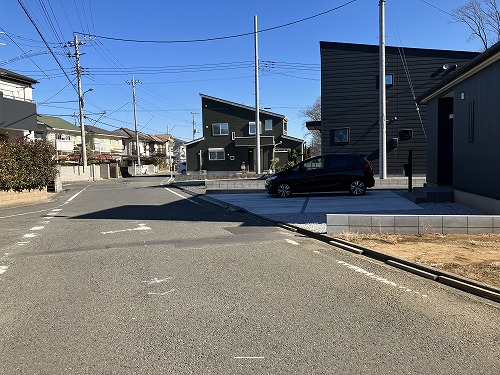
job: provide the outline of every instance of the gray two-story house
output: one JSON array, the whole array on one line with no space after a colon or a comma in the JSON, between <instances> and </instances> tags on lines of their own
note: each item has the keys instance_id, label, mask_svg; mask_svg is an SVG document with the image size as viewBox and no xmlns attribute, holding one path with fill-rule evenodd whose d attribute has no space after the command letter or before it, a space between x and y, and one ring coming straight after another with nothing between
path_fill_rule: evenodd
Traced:
<instances>
[{"instance_id":1,"label":"gray two-story house","mask_svg":"<svg viewBox=\"0 0 500 375\"><path fill-rule=\"evenodd\" d=\"M202 94L200 94L202 102L202 137L186 143L187 171L239 171L244 167L246 171L256 171L256 139L255 108ZM283 115L264 110L259 112L260 125L261 170L266 171L272 167L272 159L279 158L278 166L283 165L288 161L289 151L295 149L302 159L304 144L304 140L287 135L287 118Z\"/></svg>"},{"instance_id":2,"label":"gray two-story house","mask_svg":"<svg viewBox=\"0 0 500 375\"><path fill-rule=\"evenodd\" d=\"M374 166L374 171L379 171L379 45L370 45L332 42L320 42L321 58L321 136L323 154L333 153L354 152L367 156ZM437 84L478 55L479 53L448 50L442 50L386 46L386 93L387 123L386 128L387 174L394 176L403 175L403 164L407 163L409 149L413 152L413 174L425 175L427 159L426 146L427 131L425 106L420 107L415 103L417 97ZM316 130L319 124L313 123Z\"/></svg>"}]
</instances>

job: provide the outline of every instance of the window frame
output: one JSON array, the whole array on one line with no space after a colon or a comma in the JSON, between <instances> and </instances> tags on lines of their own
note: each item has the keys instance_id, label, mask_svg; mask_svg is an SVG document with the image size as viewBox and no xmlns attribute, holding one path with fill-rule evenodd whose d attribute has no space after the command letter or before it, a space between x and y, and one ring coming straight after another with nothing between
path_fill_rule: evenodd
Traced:
<instances>
[{"instance_id":1,"label":"window frame","mask_svg":"<svg viewBox=\"0 0 500 375\"><path fill-rule=\"evenodd\" d=\"M208 152L209 160L212 161L224 161L225 159L225 149L223 148L208 148ZM220 154L218 153L222 153L222 158L219 158ZM214 154L214 152L216 157L214 158L211 156Z\"/></svg>"},{"instance_id":2,"label":"window frame","mask_svg":"<svg viewBox=\"0 0 500 375\"><path fill-rule=\"evenodd\" d=\"M343 127L341 128L334 128L330 130L330 146L341 145L346 145L350 144L350 128L348 127ZM343 137L347 139L344 141L341 140L337 141L336 139L337 137L335 136L336 132L340 132L341 131L347 131L347 135Z\"/></svg>"},{"instance_id":3,"label":"window frame","mask_svg":"<svg viewBox=\"0 0 500 375\"><path fill-rule=\"evenodd\" d=\"M273 120L271 119L267 119L265 120L264 121L264 131L272 131L273 129ZM268 126L270 123L270 127Z\"/></svg>"},{"instance_id":4,"label":"window frame","mask_svg":"<svg viewBox=\"0 0 500 375\"><path fill-rule=\"evenodd\" d=\"M227 123L212 123L212 136L225 136L229 135L229 124ZM215 131L217 125L219 127L219 131L217 134ZM225 129L225 132L223 132L223 129ZM225 127L221 126L224 125L225 125Z\"/></svg>"}]
</instances>

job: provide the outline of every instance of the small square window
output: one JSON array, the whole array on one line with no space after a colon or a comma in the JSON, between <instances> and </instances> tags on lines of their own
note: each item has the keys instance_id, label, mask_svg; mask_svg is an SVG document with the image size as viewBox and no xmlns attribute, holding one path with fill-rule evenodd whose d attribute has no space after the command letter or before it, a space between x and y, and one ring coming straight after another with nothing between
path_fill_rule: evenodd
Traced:
<instances>
[{"instance_id":1,"label":"small square window","mask_svg":"<svg viewBox=\"0 0 500 375\"><path fill-rule=\"evenodd\" d=\"M330 145L344 145L349 144L349 128L339 128L337 129L332 129L330 132Z\"/></svg>"},{"instance_id":2,"label":"small square window","mask_svg":"<svg viewBox=\"0 0 500 375\"><path fill-rule=\"evenodd\" d=\"M208 150L209 156L209 160L225 160L225 153L224 148L209 148Z\"/></svg>"},{"instance_id":3,"label":"small square window","mask_svg":"<svg viewBox=\"0 0 500 375\"><path fill-rule=\"evenodd\" d=\"M229 134L228 124L226 123L214 123L216 124L212 124L212 133L214 136L218 136L227 135Z\"/></svg>"},{"instance_id":4,"label":"small square window","mask_svg":"<svg viewBox=\"0 0 500 375\"><path fill-rule=\"evenodd\" d=\"M251 135L255 135L256 133L256 129L255 122L249 122L249 134ZM260 128L262 134L262 122L261 124L261 127Z\"/></svg>"},{"instance_id":5,"label":"small square window","mask_svg":"<svg viewBox=\"0 0 500 375\"><path fill-rule=\"evenodd\" d=\"M267 131L272 131L273 129L273 120L271 119L266 119L265 122L264 130Z\"/></svg>"}]
</instances>

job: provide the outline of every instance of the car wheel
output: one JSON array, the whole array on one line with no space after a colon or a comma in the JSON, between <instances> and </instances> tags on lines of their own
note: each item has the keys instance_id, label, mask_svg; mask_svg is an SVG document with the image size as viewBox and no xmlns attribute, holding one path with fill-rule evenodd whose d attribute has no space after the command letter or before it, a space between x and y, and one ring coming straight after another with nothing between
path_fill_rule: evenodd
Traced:
<instances>
[{"instance_id":1,"label":"car wheel","mask_svg":"<svg viewBox=\"0 0 500 375\"><path fill-rule=\"evenodd\" d=\"M282 198L286 198L291 196L291 188L289 184L285 183L282 183L278 185L277 191L277 195Z\"/></svg>"},{"instance_id":2,"label":"car wheel","mask_svg":"<svg viewBox=\"0 0 500 375\"><path fill-rule=\"evenodd\" d=\"M351 184L349 190L352 195L356 195L357 196L362 195L364 194L366 190L366 186L365 185L362 181L358 180L354 180Z\"/></svg>"}]
</instances>

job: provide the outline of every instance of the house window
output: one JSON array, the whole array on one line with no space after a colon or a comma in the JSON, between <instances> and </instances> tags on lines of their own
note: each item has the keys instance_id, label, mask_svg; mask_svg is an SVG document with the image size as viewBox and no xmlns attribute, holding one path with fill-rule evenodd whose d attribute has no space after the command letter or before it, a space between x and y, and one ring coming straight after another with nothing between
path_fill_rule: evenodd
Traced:
<instances>
[{"instance_id":1,"label":"house window","mask_svg":"<svg viewBox=\"0 0 500 375\"><path fill-rule=\"evenodd\" d=\"M468 131L468 142L473 144L474 140L474 101L470 101L472 102L469 102L469 112Z\"/></svg>"},{"instance_id":2,"label":"house window","mask_svg":"<svg viewBox=\"0 0 500 375\"><path fill-rule=\"evenodd\" d=\"M249 122L249 134L251 135L255 135L256 133L256 129L255 122ZM261 128L261 134L262 132L262 126Z\"/></svg>"},{"instance_id":3,"label":"house window","mask_svg":"<svg viewBox=\"0 0 500 375\"><path fill-rule=\"evenodd\" d=\"M215 136L219 136L228 135L229 133L228 127L228 123L214 123L216 124L212 124L212 134Z\"/></svg>"},{"instance_id":4,"label":"house window","mask_svg":"<svg viewBox=\"0 0 500 375\"><path fill-rule=\"evenodd\" d=\"M330 144L331 146L336 145L344 145L349 144L349 128L336 128L338 129L334 129L330 130Z\"/></svg>"},{"instance_id":5,"label":"house window","mask_svg":"<svg viewBox=\"0 0 500 375\"><path fill-rule=\"evenodd\" d=\"M287 123L285 120L283 123L283 135L287 135Z\"/></svg>"},{"instance_id":6,"label":"house window","mask_svg":"<svg viewBox=\"0 0 500 375\"><path fill-rule=\"evenodd\" d=\"M389 88L394 86L394 76L391 72L390 74L386 74L386 78L385 80L386 84L386 88ZM378 90L380 86L380 75L377 75L376 78L376 89Z\"/></svg>"},{"instance_id":7,"label":"house window","mask_svg":"<svg viewBox=\"0 0 500 375\"><path fill-rule=\"evenodd\" d=\"M272 119L266 119L265 122L264 130L267 131L272 131L273 129L273 123Z\"/></svg>"},{"instance_id":8,"label":"house window","mask_svg":"<svg viewBox=\"0 0 500 375\"><path fill-rule=\"evenodd\" d=\"M208 149L209 155L209 160L225 160L225 153L224 148L210 148Z\"/></svg>"}]
</instances>

